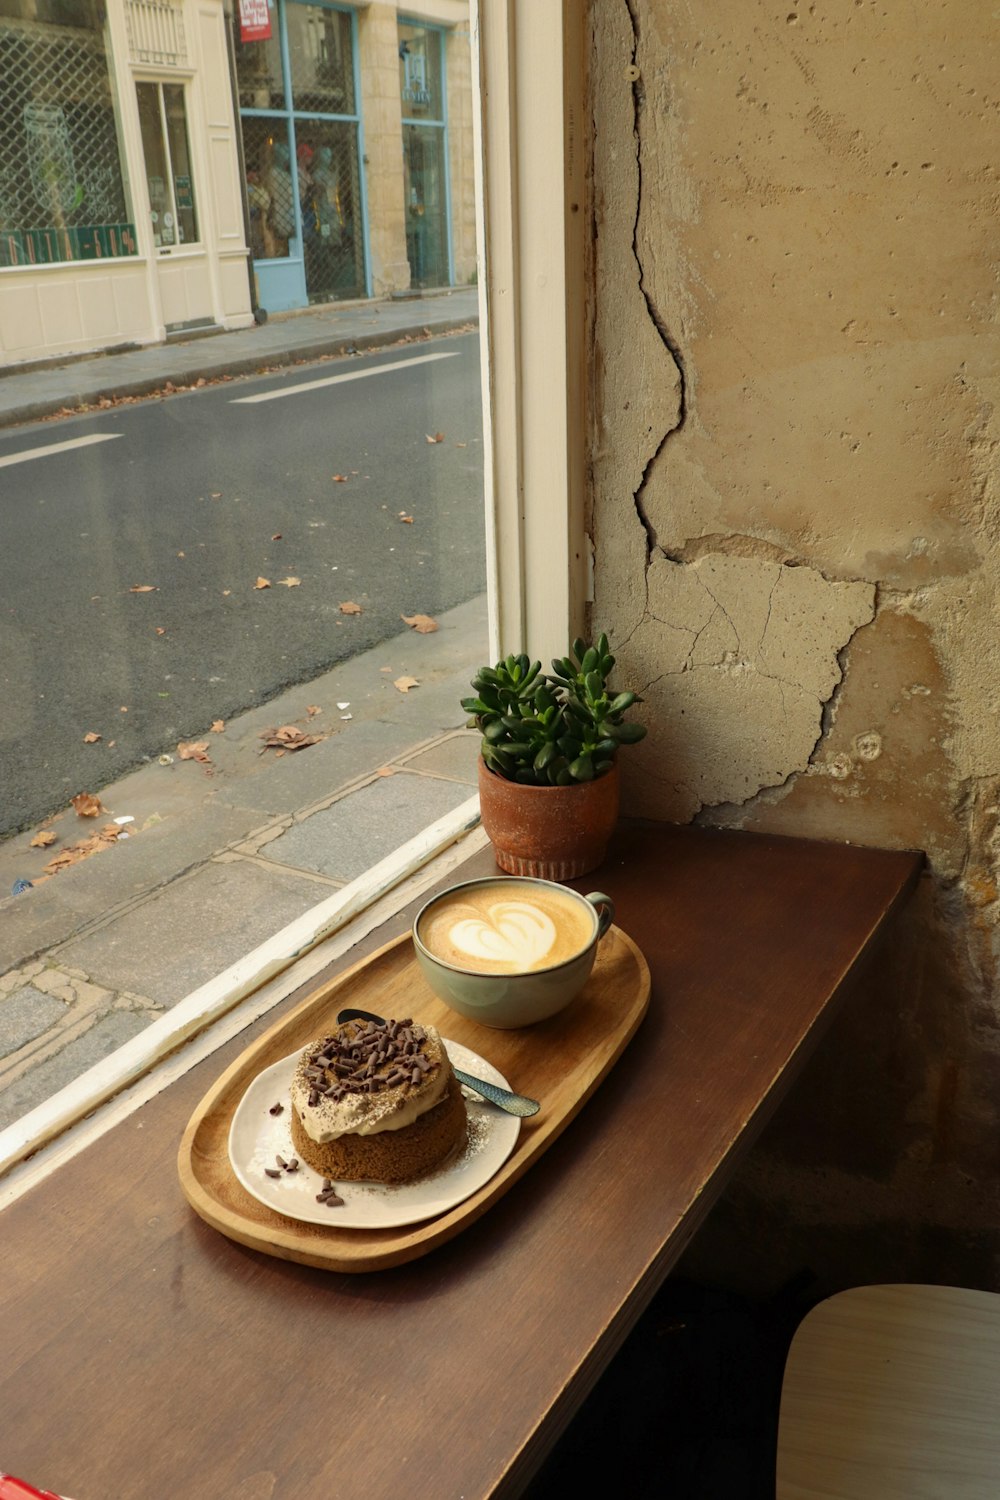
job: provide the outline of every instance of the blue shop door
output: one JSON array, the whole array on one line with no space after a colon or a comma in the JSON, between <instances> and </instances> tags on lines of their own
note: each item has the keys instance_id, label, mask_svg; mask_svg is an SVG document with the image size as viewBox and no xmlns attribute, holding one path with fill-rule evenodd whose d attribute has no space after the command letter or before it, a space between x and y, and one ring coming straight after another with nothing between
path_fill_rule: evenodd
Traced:
<instances>
[{"instance_id":1,"label":"blue shop door","mask_svg":"<svg viewBox=\"0 0 1000 1500\"><path fill-rule=\"evenodd\" d=\"M270 313L307 306L307 298L301 231L301 172L292 170L286 123L272 120L244 119L244 148L247 155L247 197L250 221L250 243L258 304Z\"/></svg>"},{"instance_id":2,"label":"blue shop door","mask_svg":"<svg viewBox=\"0 0 1000 1500\"><path fill-rule=\"evenodd\" d=\"M306 289L304 264L301 252L301 241L296 237L289 241L289 257L278 260L255 260L253 268L256 286L257 303L269 313L274 313L307 306L308 300Z\"/></svg>"}]
</instances>

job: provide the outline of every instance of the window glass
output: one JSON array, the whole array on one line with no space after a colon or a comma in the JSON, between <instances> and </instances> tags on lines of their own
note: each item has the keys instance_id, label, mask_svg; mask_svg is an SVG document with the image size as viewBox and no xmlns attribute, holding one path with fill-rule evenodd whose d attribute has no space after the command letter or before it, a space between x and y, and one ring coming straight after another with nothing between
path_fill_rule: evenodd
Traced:
<instances>
[{"instance_id":1,"label":"window glass","mask_svg":"<svg viewBox=\"0 0 1000 1500\"><path fill-rule=\"evenodd\" d=\"M150 204L150 210L155 246L164 248L197 240L197 229L183 90L181 86L142 82L137 85L137 98Z\"/></svg>"},{"instance_id":2,"label":"window glass","mask_svg":"<svg viewBox=\"0 0 1000 1500\"><path fill-rule=\"evenodd\" d=\"M287 6L288 44L294 109L299 111L328 114L352 114L355 108L351 40L352 24L350 14L311 4L292 3Z\"/></svg>"},{"instance_id":3,"label":"window glass","mask_svg":"<svg viewBox=\"0 0 1000 1500\"><path fill-rule=\"evenodd\" d=\"M278 27L274 26L271 37L264 40L244 42L238 29L235 40L237 59L239 104L241 109L281 109L285 107L285 100Z\"/></svg>"},{"instance_id":4,"label":"window glass","mask_svg":"<svg viewBox=\"0 0 1000 1500\"><path fill-rule=\"evenodd\" d=\"M439 120L444 119L444 104L442 72L442 35L439 30L402 22L399 27L400 94L404 118L423 118Z\"/></svg>"},{"instance_id":5,"label":"window glass","mask_svg":"<svg viewBox=\"0 0 1000 1500\"><path fill-rule=\"evenodd\" d=\"M251 252L255 259L286 258L290 252L290 241L296 233L295 195L290 172L290 156L287 125L284 121L258 117L248 117L243 120L244 155L246 164L251 234Z\"/></svg>"},{"instance_id":6,"label":"window glass","mask_svg":"<svg viewBox=\"0 0 1000 1500\"><path fill-rule=\"evenodd\" d=\"M28 48L3 54L19 62L13 80L0 68L0 99L41 108L60 100L68 122L103 109L110 140L120 99L127 152L165 252L205 234L198 257L40 273L23 306L44 286L72 289L45 308L70 336L82 310L92 348L129 283L151 284L170 328L224 320L224 292L247 274L238 241L219 252L205 220L210 187L223 208L245 188L257 310L268 311L269 275L293 307L370 297L331 316L269 317L218 339L187 339L66 365L66 407L43 424L28 419L0 429L0 492L8 497L0 559L0 787L0 1131L48 1099L221 973L475 794L475 744L459 702L488 651L480 354L473 254L454 298L412 298L404 208L408 180L474 244L473 53L467 30L449 52L448 85L470 125L443 152L444 122L421 120L412 143L400 121L396 18L388 5L372 5L353 26L342 10L275 1L270 42L240 47L240 141L220 142L217 110L230 78L192 46L183 83L153 60L134 76L124 27L114 67L93 4L64 5L80 23L59 30L43 0L31 0L13 31L39 37L35 17L47 15L42 56L58 29L62 58L87 57L90 83L32 91ZM312 14L338 46L306 68L302 26ZM66 137L90 205L95 162L73 124ZM160 389L149 399L134 397L134 360L154 355ZM5 310L20 298L21 271L1 270ZM218 353L240 358L236 375L204 376ZM260 93L247 87L262 56L268 68ZM334 333L345 352L317 357ZM1 159L0 190L15 162Z\"/></svg>"},{"instance_id":7,"label":"window glass","mask_svg":"<svg viewBox=\"0 0 1000 1500\"><path fill-rule=\"evenodd\" d=\"M103 5L86 0L76 5L34 3L30 0L2 0L0 7L0 121L4 121L4 149L0 158L0 267L133 255L137 249L121 161L115 105L110 82Z\"/></svg>"},{"instance_id":8,"label":"window glass","mask_svg":"<svg viewBox=\"0 0 1000 1500\"><path fill-rule=\"evenodd\" d=\"M183 86L164 84L162 89L169 155L172 175L175 208L180 240L188 243L198 239L186 114Z\"/></svg>"},{"instance_id":9,"label":"window glass","mask_svg":"<svg viewBox=\"0 0 1000 1500\"><path fill-rule=\"evenodd\" d=\"M297 120L296 130L306 287L310 302L321 302L341 297L356 298L365 294L365 271L360 202L360 186L356 128L348 122Z\"/></svg>"},{"instance_id":10,"label":"window glass","mask_svg":"<svg viewBox=\"0 0 1000 1500\"><path fill-rule=\"evenodd\" d=\"M449 285L444 131L440 127L404 124L404 186L407 208L407 251L412 285L419 288Z\"/></svg>"}]
</instances>

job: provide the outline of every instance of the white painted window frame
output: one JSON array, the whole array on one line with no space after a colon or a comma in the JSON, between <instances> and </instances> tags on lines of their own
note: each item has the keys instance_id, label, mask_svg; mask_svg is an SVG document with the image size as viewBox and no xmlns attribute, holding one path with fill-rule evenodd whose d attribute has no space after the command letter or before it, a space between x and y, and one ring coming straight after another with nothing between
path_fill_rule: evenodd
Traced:
<instances>
[{"instance_id":1,"label":"white painted window frame","mask_svg":"<svg viewBox=\"0 0 1000 1500\"><path fill-rule=\"evenodd\" d=\"M546 662L584 629L588 573L585 528L585 349L587 182L584 118L586 8L576 0L472 0L472 30L480 62L476 119L480 311L485 421L485 474L491 649L495 656L524 650ZM478 799L474 797L179 1003L144 1032L0 1134L0 1208L281 1000L376 925L487 842L478 825Z\"/></svg>"}]
</instances>

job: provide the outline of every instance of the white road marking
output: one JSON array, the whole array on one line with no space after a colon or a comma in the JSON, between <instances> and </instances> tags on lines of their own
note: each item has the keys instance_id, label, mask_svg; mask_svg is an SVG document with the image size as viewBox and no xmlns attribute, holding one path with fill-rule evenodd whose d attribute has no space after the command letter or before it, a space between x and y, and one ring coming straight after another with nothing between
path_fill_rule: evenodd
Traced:
<instances>
[{"instance_id":1,"label":"white road marking","mask_svg":"<svg viewBox=\"0 0 1000 1500\"><path fill-rule=\"evenodd\" d=\"M0 457L0 467L9 466L58 453L123 437L123 433L109 433L107 434L93 434L77 438Z\"/></svg>"},{"instance_id":2,"label":"white road marking","mask_svg":"<svg viewBox=\"0 0 1000 1500\"><path fill-rule=\"evenodd\" d=\"M366 378L439 360L457 357L457 350L429 354L408 359L391 362L277 389L263 393L234 399L230 404L245 404L258 403L296 395L339 383Z\"/></svg>"}]
</instances>

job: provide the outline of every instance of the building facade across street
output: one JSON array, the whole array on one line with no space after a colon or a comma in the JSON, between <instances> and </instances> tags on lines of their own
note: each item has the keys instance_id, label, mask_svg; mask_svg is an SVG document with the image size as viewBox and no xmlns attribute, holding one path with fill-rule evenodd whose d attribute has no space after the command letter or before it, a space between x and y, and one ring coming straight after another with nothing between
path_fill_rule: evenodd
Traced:
<instances>
[{"instance_id":1,"label":"building facade across street","mask_svg":"<svg viewBox=\"0 0 1000 1500\"><path fill-rule=\"evenodd\" d=\"M195 331L246 327L269 314L338 301L399 296L470 284L476 275L471 49L468 0L377 0L357 5L326 0L0 0L0 368L156 342Z\"/></svg>"}]
</instances>

